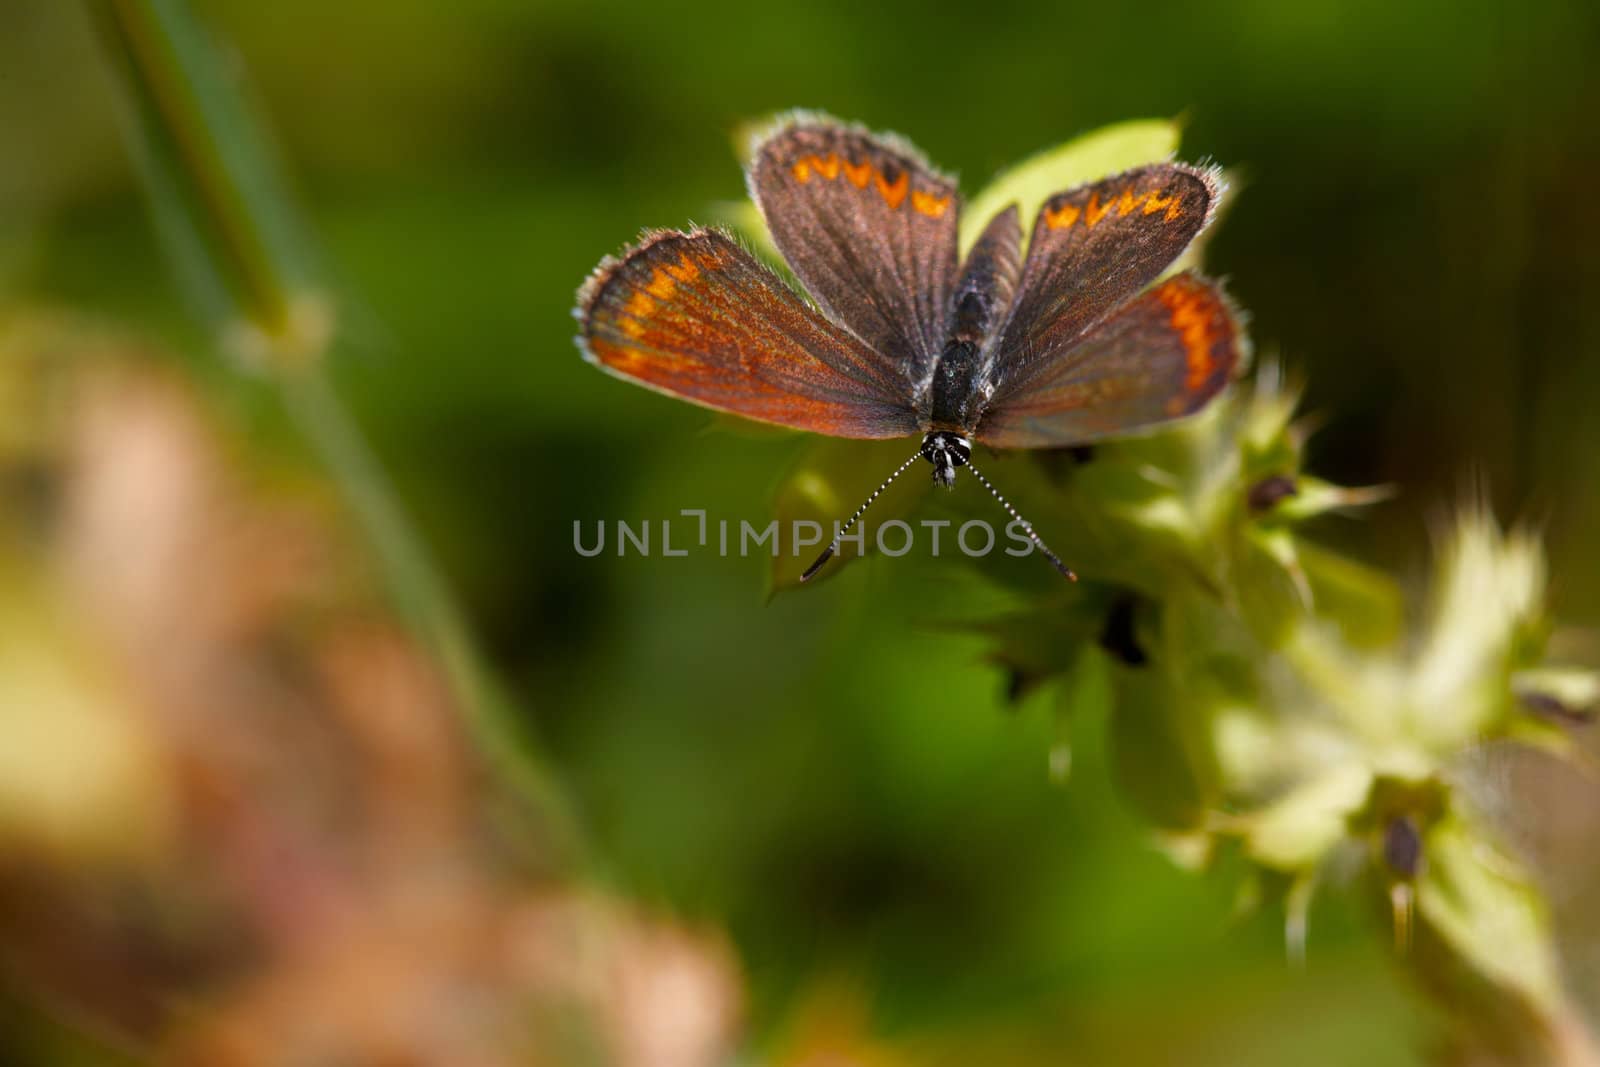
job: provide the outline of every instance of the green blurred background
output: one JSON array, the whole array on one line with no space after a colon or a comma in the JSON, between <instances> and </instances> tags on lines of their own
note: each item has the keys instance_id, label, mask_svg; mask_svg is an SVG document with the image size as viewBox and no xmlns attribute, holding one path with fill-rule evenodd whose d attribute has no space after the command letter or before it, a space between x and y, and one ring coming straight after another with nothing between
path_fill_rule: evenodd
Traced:
<instances>
[{"instance_id":1,"label":"green blurred background","mask_svg":"<svg viewBox=\"0 0 1600 1067\"><path fill-rule=\"evenodd\" d=\"M573 520L661 520L687 507L764 522L773 487L804 441L711 430L706 414L597 374L572 348L571 295L593 264L647 227L706 221L743 194L732 134L748 118L801 105L904 133L974 190L999 168L1084 130L1125 118L1182 115L1185 159L1215 159L1237 175L1238 195L1207 256L1250 315L1256 349L1307 380L1307 408L1324 419L1310 466L1342 484L1394 483L1400 496L1359 521L1331 520L1318 536L1406 574L1421 573L1430 520L1481 487L1504 517L1541 523L1551 545L1555 613L1575 624L1600 620L1600 580L1592 563L1600 485L1600 8L1577 0L1518 4L1242 0L1236 3L675 5L415 0L195 0L194 8L235 52L316 231L347 322L335 373L489 650L569 784L612 888L678 916L727 928L741 960L757 1046L819 985L861 989L874 1033L994 1033L1037 1062L1389 1064L1419 1063L1433 1032L1363 920L1330 894L1314 910L1308 966L1285 965L1280 915L1236 917L1228 870L1192 877L1158 856L1107 785L1094 722L1071 723L1072 778L1052 784L1046 754L1060 737L1048 697L1008 705L1005 678L954 625L989 605L959 561L873 560L820 587L765 602L761 560L576 557ZM164 337L252 453L289 466L302 462L268 395L223 372L167 270L118 129L114 93L80 11L61 0L2 0L0 26L0 300L86 310Z\"/></svg>"}]
</instances>

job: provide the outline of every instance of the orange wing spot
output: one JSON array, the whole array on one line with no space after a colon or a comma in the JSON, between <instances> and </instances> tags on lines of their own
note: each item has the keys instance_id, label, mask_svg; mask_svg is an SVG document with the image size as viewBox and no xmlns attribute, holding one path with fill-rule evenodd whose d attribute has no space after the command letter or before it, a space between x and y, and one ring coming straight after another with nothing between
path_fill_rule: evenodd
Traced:
<instances>
[{"instance_id":1,"label":"orange wing spot","mask_svg":"<svg viewBox=\"0 0 1600 1067\"><path fill-rule=\"evenodd\" d=\"M913 208L918 212L931 218L942 218L946 213L950 204L950 196L936 196L921 190L916 190L911 193L911 200Z\"/></svg>"},{"instance_id":2,"label":"orange wing spot","mask_svg":"<svg viewBox=\"0 0 1600 1067\"><path fill-rule=\"evenodd\" d=\"M644 288L646 292L659 299L664 300L669 299L675 291L676 283L662 269L656 268L651 280Z\"/></svg>"},{"instance_id":3,"label":"orange wing spot","mask_svg":"<svg viewBox=\"0 0 1600 1067\"><path fill-rule=\"evenodd\" d=\"M652 315L655 311L657 306L655 301L643 291L636 291L624 306L624 310L630 315L636 318L643 318Z\"/></svg>"},{"instance_id":4,"label":"orange wing spot","mask_svg":"<svg viewBox=\"0 0 1600 1067\"><path fill-rule=\"evenodd\" d=\"M696 360L657 350L648 352L596 339L592 345L594 353L601 363L627 375L649 382L661 382L670 374L692 373L699 367ZM645 329L638 323L623 323L623 330L636 341L644 335Z\"/></svg>"},{"instance_id":5,"label":"orange wing spot","mask_svg":"<svg viewBox=\"0 0 1600 1067\"><path fill-rule=\"evenodd\" d=\"M846 178L857 188L864 188L873 176L874 169L870 163L863 163L856 165L844 160L841 165Z\"/></svg>"},{"instance_id":6,"label":"orange wing spot","mask_svg":"<svg viewBox=\"0 0 1600 1067\"><path fill-rule=\"evenodd\" d=\"M1165 221L1171 222L1180 217L1182 213L1178 198L1175 194L1162 197L1155 191L1146 196L1143 214L1149 215L1166 208Z\"/></svg>"},{"instance_id":7,"label":"orange wing spot","mask_svg":"<svg viewBox=\"0 0 1600 1067\"><path fill-rule=\"evenodd\" d=\"M701 271L686 253L680 257L679 265L669 265L665 268L667 272L677 283L686 284L694 282L700 275Z\"/></svg>"},{"instance_id":8,"label":"orange wing spot","mask_svg":"<svg viewBox=\"0 0 1600 1067\"><path fill-rule=\"evenodd\" d=\"M909 176L907 172L902 171L896 181L892 183L887 182L881 172L876 175L876 187L891 210L897 210L904 201L909 189Z\"/></svg>"},{"instance_id":9,"label":"orange wing spot","mask_svg":"<svg viewBox=\"0 0 1600 1067\"><path fill-rule=\"evenodd\" d=\"M1079 208L1071 204L1067 204L1058 209L1053 210L1046 208L1044 218L1047 227L1052 230L1070 228L1076 221L1082 212Z\"/></svg>"},{"instance_id":10,"label":"orange wing spot","mask_svg":"<svg viewBox=\"0 0 1600 1067\"><path fill-rule=\"evenodd\" d=\"M799 182L803 184L809 181L812 176L812 169L806 160L800 160L793 164L791 171L794 176Z\"/></svg>"},{"instance_id":11,"label":"orange wing spot","mask_svg":"<svg viewBox=\"0 0 1600 1067\"><path fill-rule=\"evenodd\" d=\"M1101 206L1098 199L1098 191L1092 194L1085 210L1085 222L1087 227L1091 229L1113 208L1114 201Z\"/></svg>"},{"instance_id":12,"label":"orange wing spot","mask_svg":"<svg viewBox=\"0 0 1600 1067\"><path fill-rule=\"evenodd\" d=\"M810 162L813 168L822 176L830 181L837 178L841 165L841 158L835 153L831 153L823 159L814 155L810 157Z\"/></svg>"},{"instance_id":13,"label":"orange wing spot","mask_svg":"<svg viewBox=\"0 0 1600 1067\"><path fill-rule=\"evenodd\" d=\"M1133 212L1144 198L1143 194L1136 196L1130 186L1124 189L1118 202L1118 216L1125 216Z\"/></svg>"},{"instance_id":14,"label":"orange wing spot","mask_svg":"<svg viewBox=\"0 0 1600 1067\"><path fill-rule=\"evenodd\" d=\"M1187 366L1186 390L1191 393L1202 389L1215 366L1212 351L1220 336L1214 306L1205 298L1206 294L1170 284L1157 290L1163 303L1169 310L1169 322L1179 334L1184 347Z\"/></svg>"}]
</instances>

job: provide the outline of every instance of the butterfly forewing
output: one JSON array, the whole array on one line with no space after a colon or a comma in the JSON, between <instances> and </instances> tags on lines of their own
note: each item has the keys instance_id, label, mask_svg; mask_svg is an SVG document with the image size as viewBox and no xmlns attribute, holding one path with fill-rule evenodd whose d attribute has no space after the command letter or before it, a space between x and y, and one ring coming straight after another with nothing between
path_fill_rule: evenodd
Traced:
<instances>
[{"instance_id":1,"label":"butterfly forewing","mask_svg":"<svg viewBox=\"0 0 1600 1067\"><path fill-rule=\"evenodd\" d=\"M1047 447L1129 432L1196 411L1225 385L1240 362L1244 346L1237 318L1217 284L1187 272L1169 278L1124 305L1021 384L1001 383L981 419L975 435L986 444L1002 448Z\"/></svg>"},{"instance_id":2,"label":"butterfly forewing","mask_svg":"<svg viewBox=\"0 0 1600 1067\"><path fill-rule=\"evenodd\" d=\"M1204 227L1215 206L1219 188L1216 174L1172 162L1143 167L1051 197L1042 207L1036 219L1017 294L994 354L995 373L1001 386L1015 387L1035 374L1049 373L1056 362L1089 328L1146 287L1170 266Z\"/></svg>"},{"instance_id":3,"label":"butterfly forewing","mask_svg":"<svg viewBox=\"0 0 1600 1067\"><path fill-rule=\"evenodd\" d=\"M589 359L614 374L700 405L766 422L843 437L884 438L914 434L919 426L901 376L863 343L813 309L769 269L722 232L658 232L617 260L605 260L579 293L580 344Z\"/></svg>"},{"instance_id":4,"label":"butterfly forewing","mask_svg":"<svg viewBox=\"0 0 1600 1067\"><path fill-rule=\"evenodd\" d=\"M909 145L827 120L803 117L779 127L755 146L749 174L750 190L784 259L821 307L874 350L913 390L924 382L945 341L956 274L959 203L954 182L936 172Z\"/></svg>"}]
</instances>

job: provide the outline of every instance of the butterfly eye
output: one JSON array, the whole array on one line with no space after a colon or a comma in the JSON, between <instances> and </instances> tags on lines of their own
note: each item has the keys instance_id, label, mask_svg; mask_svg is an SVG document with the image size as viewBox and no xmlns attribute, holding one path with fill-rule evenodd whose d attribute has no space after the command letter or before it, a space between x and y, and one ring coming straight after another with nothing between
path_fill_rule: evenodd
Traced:
<instances>
[{"instance_id":1,"label":"butterfly eye","mask_svg":"<svg viewBox=\"0 0 1600 1067\"><path fill-rule=\"evenodd\" d=\"M957 433L946 431L939 431L928 435L928 446L948 454L956 466L965 466L971 456L971 445L969 439Z\"/></svg>"},{"instance_id":2,"label":"butterfly eye","mask_svg":"<svg viewBox=\"0 0 1600 1067\"><path fill-rule=\"evenodd\" d=\"M933 478L936 484L949 488L954 486L956 469L968 464L970 457L970 442L959 434L947 431L936 431L928 434L924 440L921 453L934 467Z\"/></svg>"}]
</instances>

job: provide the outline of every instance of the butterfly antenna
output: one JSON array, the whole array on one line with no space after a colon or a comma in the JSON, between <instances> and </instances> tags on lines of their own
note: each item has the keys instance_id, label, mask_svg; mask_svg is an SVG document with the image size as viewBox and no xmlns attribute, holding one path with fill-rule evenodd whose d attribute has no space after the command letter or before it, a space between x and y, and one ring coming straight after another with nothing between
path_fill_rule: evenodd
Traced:
<instances>
[{"instance_id":1,"label":"butterfly antenna","mask_svg":"<svg viewBox=\"0 0 1600 1067\"><path fill-rule=\"evenodd\" d=\"M839 529L829 546L807 569L799 578L802 583L813 577L837 551L844 535L850 530L868 508L888 487L892 483L922 456L920 448L877 487Z\"/></svg>"},{"instance_id":2,"label":"butterfly antenna","mask_svg":"<svg viewBox=\"0 0 1600 1067\"><path fill-rule=\"evenodd\" d=\"M1031 523L1021 517L1016 510L975 466L969 460L966 467L994 497L1012 518L1021 525L1027 536L1034 545L1055 567L1068 581L1078 581L1077 575L1061 561L1036 533Z\"/></svg>"}]
</instances>

